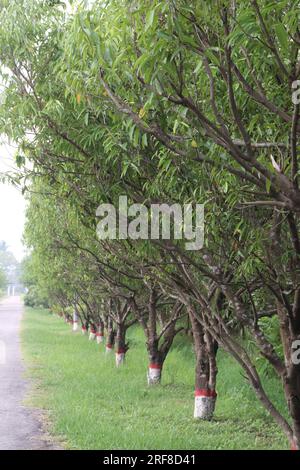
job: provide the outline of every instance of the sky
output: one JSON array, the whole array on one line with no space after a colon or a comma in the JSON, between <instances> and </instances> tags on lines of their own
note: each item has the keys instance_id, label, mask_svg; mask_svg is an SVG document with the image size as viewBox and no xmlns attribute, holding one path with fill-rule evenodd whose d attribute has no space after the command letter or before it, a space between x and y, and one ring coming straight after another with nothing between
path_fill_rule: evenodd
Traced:
<instances>
[{"instance_id":1,"label":"sky","mask_svg":"<svg viewBox=\"0 0 300 470\"><path fill-rule=\"evenodd\" d=\"M25 220L25 201L20 191L16 188L7 184L0 183L0 240L4 240L19 261L24 257L25 250L22 244L22 237ZM0 173L4 173L8 171L16 170L13 157L15 149L6 144L0 144Z\"/></svg>"}]
</instances>

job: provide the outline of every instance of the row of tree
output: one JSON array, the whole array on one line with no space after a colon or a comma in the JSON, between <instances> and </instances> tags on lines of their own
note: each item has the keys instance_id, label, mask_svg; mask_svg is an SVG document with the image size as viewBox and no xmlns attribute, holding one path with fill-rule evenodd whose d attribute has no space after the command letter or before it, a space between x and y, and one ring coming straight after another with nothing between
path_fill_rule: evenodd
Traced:
<instances>
[{"instance_id":1,"label":"row of tree","mask_svg":"<svg viewBox=\"0 0 300 470\"><path fill-rule=\"evenodd\" d=\"M299 211L300 201L298 158L300 125L297 86L300 74L299 51L299 2L291 0L218 0L212 3L201 0L119 0L95 1L89 6L83 3L70 13L60 1L11 0L1 2L0 25L0 57L5 90L0 115L0 129L18 145L16 159L21 171L12 177L14 183L22 185L29 200L25 238L33 253L28 263L28 275L46 292L50 302L66 312L72 304L85 328L100 335L106 327L108 349L115 340L119 363L127 351L126 330L137 321L144 330L149 358L148 382L159 381L164 362L176 334L183 329L192 332L196 361L195 385L196 417L211 418L216 400L217 346L229 352L239 364L261 403L281 428L294 448L300 449L300 366L293 349L300 339ZM124 194L130 203L205 204L205 242L202 250L186 251L183 240L148 240L140 239L98 240L96 233L96 211L100 203L118 204ZM287 402L288 420L276 407L264 387L257 361L258 354L278 378L278 386Z\"/></svg>"}]
</instances>

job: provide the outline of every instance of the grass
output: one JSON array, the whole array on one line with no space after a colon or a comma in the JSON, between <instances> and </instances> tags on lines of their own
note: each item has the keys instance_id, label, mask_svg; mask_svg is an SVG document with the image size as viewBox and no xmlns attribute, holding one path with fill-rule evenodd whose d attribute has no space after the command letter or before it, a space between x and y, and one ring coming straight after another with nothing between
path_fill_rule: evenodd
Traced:
<instances>
[{"instance_id":1,"label":"grass","mask_svg":"<svg viewBox=\"0 0 300 470\"><path fill-rule=\"evenodd\" d=\"M73 449L183 449L287 449L288 445L284 436L259 404L250 387L244 379L239 368L228 355L219 350L218 398L215 419L211 422L198 422L193 419L193 387L194 379L192 346L178 338L165 364L162 385L150 388L146 385L147 358L142 331L133 328L129 334L131 347L127 355L127 363L123 368L115 369L113 357L105 358L104 347L90 342L79 333L71 333L70 326L47 311L27 308L23 319L22 338L23 353L29 368L29 376L34 379L35 386L30 401L31 405L49 411L51 433L65 442L65 447ZM283 410L284 406L276 392L280 387L277 381L269 379L265 384L277 405Z\"/></svg>"}]
</instances>

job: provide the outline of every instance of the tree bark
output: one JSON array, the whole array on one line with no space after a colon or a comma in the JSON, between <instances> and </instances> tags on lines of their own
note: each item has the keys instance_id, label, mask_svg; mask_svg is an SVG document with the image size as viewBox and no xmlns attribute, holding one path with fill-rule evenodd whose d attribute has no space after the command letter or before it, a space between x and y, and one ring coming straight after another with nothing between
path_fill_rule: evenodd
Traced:
<instances>
[{"instance_id":1,"label":"tree bark","mask_svg":"<svg viewBox=\"0 0 300 470\"><path fill-rule=\"evenodd\" d=\"M205 333L202 326L192 314L190 314L190 320L192 328L194 347L196 360L195 371L195 395L194 418L206 420L211 420L214 413L217 396L215 389L217 371L216 362L216 343L207 332Z\"/></svg>"},{"instance_id":2,"label":"tree bark","mask_svg":"<svg viewBox=\"0 0 300 470\"><path fill-rule=\"evenodd\" d=\"M111 351L112 352L114 346L116 333L114 327L112 319L109 317L108 316L107 325L107 337L106 348L106 352L108 355Z\"/></svg>"},{"instance_id":3,"label":"tree bark","mask_svg":"<svg viewBox=\"0 0 300 470\"><path fill-rule=\"evenodd\" d=\"M284 386L286 399L288 404L290 415L292 419L293 439L291 443L291 447L295 450L300 450L300 364L293 364L291 361L288 371Z\"/></svg>"},{"instance_id":4,"label":"tree bark","mask_svg":"<svg viewBox=\"0 0 300 470\"><path fill-rule=\"evenodd\" d=\"M99 318L98 329L97 327L96 337L97 343L100 344L104 341L104 322L100 319Z\"/></svg>"},{"instance_id":5,"label":"tree bark","mask_svg":"<svg viewBox=\"0 0 300 470\"><path fill-rule=\"evenodd\" d=\"M128 345L126 342L126 327L123 323L118 323L117 325L116 338L116 366L119 367L125 362L125 356L128 349Z\"/></svg>"}]
</instances>

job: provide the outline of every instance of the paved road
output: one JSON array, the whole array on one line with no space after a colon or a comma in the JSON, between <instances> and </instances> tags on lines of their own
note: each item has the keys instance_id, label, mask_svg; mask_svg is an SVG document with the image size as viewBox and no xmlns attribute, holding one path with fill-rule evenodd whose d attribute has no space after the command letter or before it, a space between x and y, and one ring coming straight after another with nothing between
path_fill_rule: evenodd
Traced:
<instances>
[{"instance_id":1,"label":"paved road","mask_svg":"<svg viewBox=\"0 0 300 470\"><path fill-rule=\"evenodd\" d=\"M27 393L29 384L24 378L24 365L21 358L19 333L20 323L23 311L22 303L19 297L10 297L0 302L0 450L43 449L53 449L53 447L47 440L42 431L38 416L38 411L25 407L22 403Z\"/></svg>"}]
</instances>

